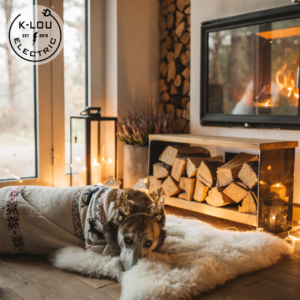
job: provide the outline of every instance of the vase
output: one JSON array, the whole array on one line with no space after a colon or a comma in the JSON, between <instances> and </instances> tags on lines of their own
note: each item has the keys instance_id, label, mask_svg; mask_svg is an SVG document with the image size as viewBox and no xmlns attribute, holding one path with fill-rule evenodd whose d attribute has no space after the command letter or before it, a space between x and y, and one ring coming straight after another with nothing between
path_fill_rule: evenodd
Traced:
<instances>
[{"instance_id":1,"label":"vase","mask_svg":"<svg viewBox=\"0 0 300 300\"><path fill-rule=\"evenodd\" d=\"M131 188L138 182L140 178L144 178L148 176L148 152L149 146L137 146L125 144L124 149L124 159L123 182L123 188Z\"/></svg>"}]
</instances>

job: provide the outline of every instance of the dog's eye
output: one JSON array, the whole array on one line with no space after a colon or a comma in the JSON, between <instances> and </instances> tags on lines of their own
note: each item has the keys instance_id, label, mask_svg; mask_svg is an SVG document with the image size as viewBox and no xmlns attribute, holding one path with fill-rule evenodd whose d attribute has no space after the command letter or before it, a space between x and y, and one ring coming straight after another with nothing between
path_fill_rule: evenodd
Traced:
<instances>
[{"instance_id":1,"label":"dog's eye","mask_svg":"<svg viewBox=\"0 0 300 300\"><path fill-rule=\"evenodd\" d=\"M151 240L147 240L149 241L146 241L145 245L147 248L151 247L151 246L153 242Z\"/></svg>"},{"instance_id":2,"label":"dog's eye","mask_svg":"<svg viewBox=\"0 0 300 300\"><path fill-rule=\"evenodd\" d=\"M131 245L133 242L131 238L127 237L124 238L126 239L124 239L126 244Z\"/></svg>"}]
</instances>

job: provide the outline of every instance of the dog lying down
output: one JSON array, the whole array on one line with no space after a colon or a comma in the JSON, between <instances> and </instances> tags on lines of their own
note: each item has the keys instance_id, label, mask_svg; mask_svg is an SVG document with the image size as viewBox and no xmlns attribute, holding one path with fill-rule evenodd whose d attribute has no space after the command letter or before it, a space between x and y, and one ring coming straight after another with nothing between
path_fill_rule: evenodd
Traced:
<instances>
[{"instance_id":1,"label":"dog lying down","mask_svg":"<svg viewBox=\"0 0 300 300\"><path fill-rule=\"evenodd\" d=\"M110 257L115 256L119 257L125 270L128 270L141 259L153 251L157 251L163 243L165 238L165 226L164 199L160 190L156 193L152 193L150 197L141 191L130 189L124 191L101 185L94 186L65 188L29 187L8 187L0 190L0 207L3 211L4 220L4 226L0 228L0 237L7 235L0 248L0 253L16 253L49 254L54 250L70 245L76 246Z\"/></svg>"},{"instance_id":2,"label":"dog lying down","mask_svg":"<svg viewBox=\"0 0 300 300\"><path fill-rule=\"evenodd\" d=\"M54 265L59 268L78 272L95 277L107 276L122 282L122 300L147 299L188 299L240 275L267 267L275 263L281 256L292 252L292 247L283 240L268 233L251 231L247 232L235 232L217 229L205 223L196 220L179 218L169 215L165 216L163 198L160 191L151 195L151 198L139 191L131 190L123 191L95 185L97 186L61 188L35 187L5 187L0 190L0 253L50 254Z\"/></svg>"}]
</instances>

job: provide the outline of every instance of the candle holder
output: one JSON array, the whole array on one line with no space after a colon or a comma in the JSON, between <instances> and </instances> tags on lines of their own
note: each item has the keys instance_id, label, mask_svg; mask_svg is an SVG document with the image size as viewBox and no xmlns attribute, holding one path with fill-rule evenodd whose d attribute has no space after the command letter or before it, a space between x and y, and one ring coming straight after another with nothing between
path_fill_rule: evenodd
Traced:
<instances>
[{"instance_id":1,"label":"candle holder","mask_svg":"<svg viewBox=\"0 0 300 300\"><path fill-rule=\"evenodd\" d=\"M148 189L145 182L145 178L140 178L138 183L133 186L132 188L138 190L139 190L147 194L148 194Z\"/></svg>"},{"instance_id":2,"label":"candle holder","mask_svg":"<svg viewBox=\"0 0 300 300\"><path fill-rule=\"evenodd\" d=\"M104 185L114 188L120 188L121 184L118 180L114 179L114 178L111 174L108 178L108 179L104 184Z\"/></svg>"},{"instance_id":3,"label":"candle holder","mask_svg":"<svg viewBox=\"0 0 300 300\"><path fill-rule=\"evenodd\" d=\"M114 161L114 175L116 178L117 172L117 166L116 162L117 158L117 140L116 129L117 117L101 117L101 107L86 107L86 109L81 112L79 116L71 116L70 119L70 186L77 185L86 185L97 184L102 181L102 174L101 155L105 154L99 150L105 148L100 146L106 144L114 145L114 160L110 159L112 165ZM105 130L106 135L101 135L101 122L110 122L114 122L114 129L112 134L107 134L108 130ZM106 141L103 141L104 137L106 137ZM74 177L77 182L74 182Z\"/></svg>"}]
</instances>

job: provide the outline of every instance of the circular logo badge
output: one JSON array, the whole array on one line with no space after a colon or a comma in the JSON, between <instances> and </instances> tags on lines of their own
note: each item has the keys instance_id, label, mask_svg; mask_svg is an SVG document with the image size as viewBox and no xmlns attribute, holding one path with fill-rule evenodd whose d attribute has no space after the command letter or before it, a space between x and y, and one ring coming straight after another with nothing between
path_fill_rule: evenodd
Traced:
<instances>
[{"instance_id":1,"label":"circular logo badge","mask_svg":"<svg viewBox=\"0 0 300 300\"><path fill-rule=\"evenodd\" d=\"M8 46L13 54L19 59L25 62L38 65L47 63L53 59L59 54L63 47L63 23L58 15L52 9L39 5L32 5L14 13L7 26L8 38Z\"/></svg>"}]
</instances>

